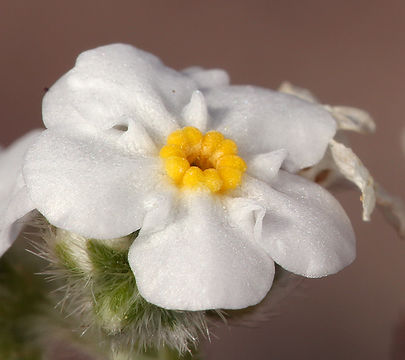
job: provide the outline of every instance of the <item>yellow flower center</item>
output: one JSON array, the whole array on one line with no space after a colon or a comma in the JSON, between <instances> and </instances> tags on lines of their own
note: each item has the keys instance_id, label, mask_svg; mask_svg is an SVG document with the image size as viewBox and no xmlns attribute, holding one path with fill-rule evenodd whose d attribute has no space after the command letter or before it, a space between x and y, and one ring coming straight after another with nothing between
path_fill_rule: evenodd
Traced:
<instances>
[{"instance_id":1,"label":"yellow flower center","mask_svg":"<svg viewBox=\"0 0 405 360\"><path fill-rule=\"evenodd\" d=\"M236 144L231 140L225 138L219 131L210 131L203 135L196 127L187 127L174 131L167 137L167 143L160 151L160 157L164 159L165 163L165 168L168 175L177 185L190 188L199 188L204 187L214 192L224 191L233 189L240 185L243 173L246 169L245 161L237 155L238 149Z\"/></svg>"}]
</instances>

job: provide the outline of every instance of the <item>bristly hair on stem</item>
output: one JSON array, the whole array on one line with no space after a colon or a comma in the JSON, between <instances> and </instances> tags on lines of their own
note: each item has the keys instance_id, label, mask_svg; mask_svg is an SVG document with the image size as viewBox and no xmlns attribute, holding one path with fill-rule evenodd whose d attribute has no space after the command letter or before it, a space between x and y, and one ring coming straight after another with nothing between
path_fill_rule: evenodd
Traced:
<instances>
[{"instance_id":1,"label":"bristly hair on stem","mask_svg":"<svg viewBox=\"0 0 405 360\"><path fill-rule=\"evenodd\" d=\"M34 225L38 228L44 241L34 244L36 254L49 262L49 267L42 273L59 285L54 292L59 294L58 308L68 317L78 322L78 331L84 336L96 336L101 346L110 349L112 359L135 359L144 354L163 349L168 354L174 351L178 356L192 356L197 346L199 336L209 337L206 313L202 311L191 312L164 309L147 302L139 293L133 273L128 263L128 252L130 246L137 236L137 232L119 239L103 240L90 239L53 227L45 219L35 221Z\"/></svg>"}]
</instances>

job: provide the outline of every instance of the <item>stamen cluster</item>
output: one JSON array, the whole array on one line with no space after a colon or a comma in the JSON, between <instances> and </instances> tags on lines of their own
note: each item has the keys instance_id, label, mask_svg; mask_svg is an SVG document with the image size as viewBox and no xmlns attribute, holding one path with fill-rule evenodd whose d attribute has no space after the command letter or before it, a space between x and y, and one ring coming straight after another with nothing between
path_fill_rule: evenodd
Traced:
<instances>
[{"instance_id":1,"label":"stamen cluster","mask_svg":"<svg viewBox=\"0 0 405 360\"><path fill-rule=\"evenodd\" d=\"M237 155L238 149L235 142L226 138L219 131L210 131L203 135L200 130L194 127L185 127L171 133L167 139L167 145L163 146L160 151L160 157L165 160L165 168L168 175L178 186L193 188L206 188L213 192L217 192L235 189L241 182L244 171L246 171L246 163L241 157Z\"/></svg>"}]
</instances>

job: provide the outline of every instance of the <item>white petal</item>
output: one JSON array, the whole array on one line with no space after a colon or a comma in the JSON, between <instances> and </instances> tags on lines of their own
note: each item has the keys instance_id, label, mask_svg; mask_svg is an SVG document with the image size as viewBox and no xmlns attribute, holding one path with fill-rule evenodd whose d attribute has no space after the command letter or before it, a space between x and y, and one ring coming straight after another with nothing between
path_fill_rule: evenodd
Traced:
<instances>
[{"instance_id":1,"label":"white petal","mask_svg":"<svg viewBox=\"0 0 405 360\"><path fill-rule=\"evenodd\" d=\"M363 221L370 221L370 216L374 209L376 200L375 198L374 181L367 168L363 165L361 161L354 152L343 144L333 140L330 143L331 153L337 167L344 177L355 184L362 192L363 214Z\"/></svg>"},{"instance_id":2,"label":"white petal","mask_svg":"<svg viewBox=\"0 0 405 360\"><path fill-rule=\"evenodd\" d=\"M328 192L318 185L298 176L281 170L270 186L262 182L247 177L243 185L243 191L251 198L267 209L263 222L262 240L263 246L274 261L289 271L308 277L319 277L334 273L351 263L355 257L355 238L350 222L341 206Z\"/></svg>"},{"instance_id":3,"label":"white petal","mask_svg":"<svg viewBox=\"0 0 405 360\"><path fill-rule=\"evenodd\" d=\"M3 199L9 196L15 184L17 176L20 173L24 157L27 150L42 131L43 130L33 130L18 139L7 148L0 150L0 213L5 205Z\"/></svg>"},{"instance_id":4,"label":"white petal","mask_svg":"<svg viewBox=\"0 0 405 360\"><path fill-rule=\"evenodd\" d=\"M184 194L177 207L174 221L161 232L144 235L142 230L130 248L129 262L134 273L140 293L147 301L167 309L190 310L201 310L222 308L229 309L243 308L260 302L270 289L274 274L274 263L254 240L252 229L243 229L229 218L219 197L214 197L210 194L194 192ZM250 212L245 212L247 216L251 216Z\"/></svg>"},{"instance_id":5,"label":"white petal","mask_svg":"<svg viewBox=\"0 0 405 360\"><path fill-rule=\"evenodd\" d=\"M145 199L144 204L146 213L142 225L142 234L150 234L150 233L162 230L172 221L174 215L172 211L172 197L167 195L166 191L161 193L152 193Z\"/></svg>"},{"instance_id":6,"label":"white petal","mask_svg":"<svg viewBox=\"0 0 405 360\"><path fill-rule=\"evenodd\" d=\"M337 121L337 125L339 130L353 131L365 134L371 133L375 132L376 126L371 116L364 110L352 107L344 106L331 106L325 105L325 107Z\"/></svg>"},{"instance_id":7,"label":"white petal","mask_svg":"<svg viewBox=\"0 0 405 360\"><path fill-rule=\"evenodd\" d=\"M193 66L195 67L190 67L183 70L183 72L192 78L197 84L200 89L204 89L216 87L229 85L230 81L229 74L228 76L227 72L221 69L209 69L207 70L197 66Z\"/></svg>"},{"instance_id":8,"label":"white petal","mask_svg":"<svg viewBox=\"0 0 405 360\"><path fill-rule=\"evenodd\" d=\"M248 162L247 168L249 174L265 182L269 181L276 176L283 162L289 153L284 149L280 149L268 153L255 155Z\"/></svg>"},{"instance_id":9,"label":"white petal","mask_svg":"<svg viewBox=\"0 0 405 360\"><path fill-rule=\"evenodd\" d=\"M97 48L83 53L78 57L75 67L53 85L44 97L43 106L44 123L48 128L67 124L79 126L85 122L93 124L99 128L110 128L120 122L122 118L132 119L141 122L149 132L162 141L168 133L176 128L176 119L196 88L195 82L190 78L165 66L157 57L128 45L120 44L114 44Z\"/></svg>"},{"instance_id":10,"label":"white petal","mask_svg":"<svg viewBox=\"0 0 405 360\"><path fill-rule=\"evenodd\" d=\"M24 156L27 150L41 132L40 130L34 130L24 136L11 145L8 149L1 151L0 156L0 256L9 248L18 235L24 223L21 218L35 208L28 196L21 172Z\"/></svg>"},{"instance_id":11,"label":"white petal","mask_svg":"<svg viewBox=\"0 0 405 360\"><path fill-rule=\"evenodd\" d=\"M185 125L189 126L193 126L204 132L206 129L208 117L208 112L204 96L201 92L197 90L193 94L189 103L185 107L182 112L182 116L185 122Z\"/></svg>"},{"instance_id":12,"label":"white petal","mask_svg":"<svg viewBox=\"0 0 405 360\"><path fill-rule=\"evenodd\" d=\"M28 192L23 180L21 173L20 173L16 182L16 184L13 190L10 194L6 209L2 214L4 216L1 220L0 229L0 256L2 256L6 250L10 247L25 225L31 218L31 211L35 209L35 206L29 197Z\"/></svg>"},{"instance_id":13,"label":"white petal","mask_svg":"<svg viewBox=\"0 0 405 360\"><path fill-rule=\"evenodd\" d=\"M128 119L127 126L124 125L120 133L121 137L119 140L120 145L124 146L129 152L145 155L158 155L158 150L155 144L144 127L140 122L133 121L132 119ZM119 130L117 129L111 129L114 130Z\"/></svg>"},{"instance_id":14,"label":"white petal","mask_svg":"<svg viewBox=\"0 0 405 360\"><path fill-rule=\"evenodd\" d=\"M283 165L288 171L295 171L315 164L322 158L329 142L335 134L336 126L334 119L322 106L304 101L294 96L256 87L244 86L231 86L207 90L205 94L210 116L213 120L212 126L225 134L236 142L242 155L264 153L280 149L288 150L288 155Z\"/></svg>"},{"instance_id":15,"label":"white petal","mask_svg":"<svg viewBox=\"0 0 405 360\"><path fill-rule=\"evenodd\" d=\"M313 94L307 89L296 86L286 81L285 81L279 86L278 91L283 93L293 95L303 100L310 102L316 103L320 103L320 101L316 98L317 97Z\"/></svg>"},{"instance_id":16,"label":"white petal","mask_svg":"<svg viewBox=\"0 0 405 360\"><path fill-rule=\"evenodd\" d=\"M247 238L251 238L252 234L256 242L259 243L261 242L262 227L262 222L266 212L265 208L252 199L242 198L239 197L235 198L228 197L223 200L226 205L229 215L229 221L239 228L242 234Z\"/></svg>"},{"instance_id":17,"label":"white petal","mask_svg":"<svg viewBox=\"0 0 405 360\"><path fill-rule=\"evenodd\" d=\"M145 214L146 201L154 194L162 192L169 200L171 195L164 185L160 186L162 166L159 159L131 154L119 147L107 142L105 136L99 131L70 132L66 128L64 131L48 130L43 133L27 154L26 162L23 170L26 183L35 206L53 225L74 232L83 236L103 239L124 236L140 228Z\"/></svg>"}]
</instances>

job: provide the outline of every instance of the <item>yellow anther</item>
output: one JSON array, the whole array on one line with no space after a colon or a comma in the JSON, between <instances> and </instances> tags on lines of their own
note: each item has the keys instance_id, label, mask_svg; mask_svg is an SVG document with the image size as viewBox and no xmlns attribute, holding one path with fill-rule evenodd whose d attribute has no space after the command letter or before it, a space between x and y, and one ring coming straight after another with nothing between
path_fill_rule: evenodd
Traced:
<instances>
[{"instance_id":1,"label":"yellow anther","mask_svg":"<svg viewBox=\"0 0 405 360\"><path fill-rule=\"evenodd\" d=\"M234 189L240 185L243 173L246 169L246 164L242 158L237 155L237 146L234 141L227 139L218 131L211 131L203 135L196 127L185 127L170 134L167 139L167 145L163 146L160 151L160 156L165 162L165 168L168 175L178 186L182 186L190 188L204 188L215 193Z\"/></svg>"},{"instance_id":2,"label":"yellow anther","mask_svg":"<svg viewBox=\"0 0 405 360\"><path fill-rule=\"evenodd\" d=\"M212 168L203 171L204 179L204 184L213 192L217 192L222 189L223 182L217 170Z\"/></svg>"},{"instance_id":3,"label":"yellow anther","mask_svg":"<svg viewBox=\"0 0 405 360\"><path fill-rule=\"evenodd\" d=\"M215 151L210 158L210 160L214 165L218 159L222 156L227 155L233 155L237 154L238 149L236 143L233 141L229 139L224 139L217 147Z\"/></svg>"},{"instance_id":4,"label":"yellow anther","mask_svg":"<svg viewBox=\"0 0 405 360\"><path fill-rule=\"evenodd\" d=\"M240 157L236 155L224 155L217 160L216 165L217 169L225 167L229 167L232 168L237 169L243 172L246 171L247 166L246 165L245 161Z\"/></svg>"},{"instance_id":5,"label":"yellow anther","mask_svg":"<svg viewBox=\"0 0 405 360\"><path fill-rule=\"evenodd\" d=\"M166 145L161 148L160 153L159 152L160 157L165 159L170 157L173 156L181 157L185 157L186 154L185 153L180 147L181 146L170 144L172 145Z\"/></svg>"},{"instance_id":6,"label":"yellow anther","mask_svg":"<svg viewBox=\"0 0 405 360\"><path fill-rule=\"evenodd\" d=\"M224 137L220 132L216 131L210 131L204 135L201 145L201 152L202 156L206 157L210 157L223 140L225 138Z\"/></svg>"},{"instance_id":7,"label":"yellow anther","mask_svg":"<svg viewBox=\"0 0 405 360\"><path fill-rule=\"evenodd\" d=\"M165 159L165 169L169 177L173 179L176 183L179 183L182 179L187 170L190 168L190 165L186 158L176 156L172 156Z\"/></svg>"},{"instance_id":8,"label":"yellow anther","mask_svg":"<svg viewBox=\"0 0 405 360\"><path fill-rule=\"evenodd\" d=\"M203 185L204 183L204 176L203 172L199 167L193 166L192 165L185 173L183 177L182 182L184 186L193 188L194 187L199 187Z\"/></svg>"},{"instance_id":9,"label":"yellow anther","mask_svg":"<svg viewBox=\"0 0 405 360\"><path fill-rule=\"evenodd\" d=\"M234 189L238 186L240 185L242 177L242 172L239 170L234 168L228 167L225 167L217 169L223 181L223 184L221 190L229 190Z\"/></svg>"},{"instance_id":10,"label":"yellow anther","mask_svg":"<svg viewBox=\"0 0 405 360\"><path fill-rule=\"evenodd\" d=\"M236 154L238 150L237 146L235 142L229 139L224 139L219 145L216 150L215 153L218 154L216 153L223 155L232 155Z\"/></svg>"},{"instance_id":11,"label":"yellow anther","mask_svg":"<svg viewBox=\"0 0 405 360\"><path fill-rule=\"evenodd\" d=\"M180 129L173 132L168 136L167 140L167 144L170 145L176 145L180 147L181 149L186 150L187 150L189 144L188 143L188 139L186 135L183 130L184 129Z\"/></svg>"},{"instance_id":12,"label":"yellow anther","mask_svg":"<svg viewBox=\"0 0 405 360\"><path fill-rule=\"evenodd\" d=\"M183 131L185 135L188 140L189 144L194 147L195 146L200 144L203 137L201 131L194 127L189 126L184 128Z\"/></svg>"}]
</instances>

